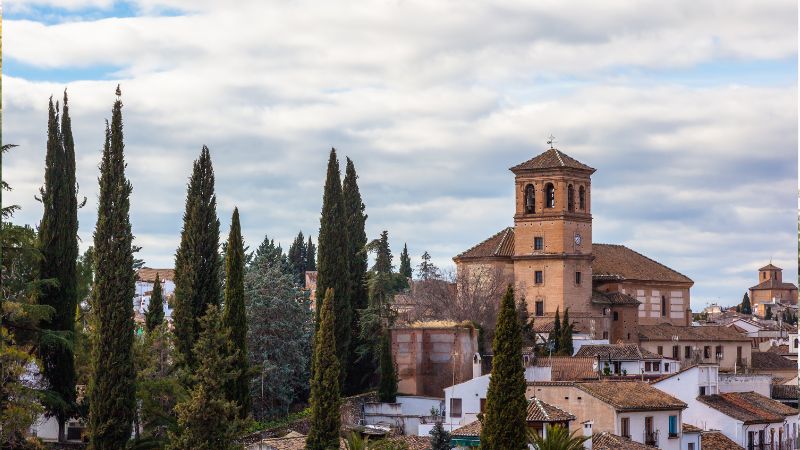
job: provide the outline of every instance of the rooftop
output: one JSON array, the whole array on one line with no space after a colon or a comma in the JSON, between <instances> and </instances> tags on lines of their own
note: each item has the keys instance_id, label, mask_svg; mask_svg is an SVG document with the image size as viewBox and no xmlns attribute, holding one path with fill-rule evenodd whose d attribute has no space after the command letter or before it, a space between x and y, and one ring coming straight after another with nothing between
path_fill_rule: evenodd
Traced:
<instances>
[{"instance_id":1,"label":"rooftop","mask_svg":"<svg viewBox=\"0 0 800 450\"><path fill-rule=\"evenodd\" d=\"M681 283L694 283L690 278L660 263L622 245L606 244L592 244L592 252L595 258L592 264L593 280L639 280Z\"/></svg>"},{"instance_id":2,"label":"rooftop","mask_svg":"<svg viewBox=\"0 0 800 450\"><path fill-rule=\"evenodd\" d=\"M790 385L776 384L771 385L771 395L772 399L793 401L797 402L800 397L800 389L797 385L788 384Z\"/></svg>"},{"instance_id":3,"label":"rooftop","mask_svg":"<svg viewBox=\"0 0 800 450\"><path fill-rule=\"evenodd\" d=\"M512 257L514 250L514 237L515 235L513 227L508 227L467 250L456 256L454 259L469 258L477 258Z\"/></svg>"},{"instance_id":4,"label":"rooftop","mask_svg":"<svg viewBox=\"0 0 800 450\"><path fill-rule=\"evenodd\" d=\"M761 290L778 289L797 290L797 286L792 283L780 282L773 278L771 278L749 288L752 290Z\"/></svg>"},{"instance_id":5,"label":"rooftop","mask_svg":"<svg viewBox=\"0 0 800 450\"><path fill-rule=\"evenodd\" d=\"M675 326L668 324L658 324L660 325L642 326L637 327L638 336L640 340L656 341L673 340L675 336L682 341L702 341L706 342L725 341L750 341L750 339L733 329L725 326Z\"/></svg>"},{"instance_id":6,"label":"rooftop","mask_svg":"<svg viewBox=\"0 0 800 450\"><path fill-rule=\"evenodd\" d=\"M534 397L529 400L527 408L527 415L526 420L529 422L562 422L576 420L575 416L555 406L549 404L535 397Z\"/></svg>"},{"instance_id":7,"label":"rooftop","mask_svg":"<svg viewBox=\"0 0 800 450\"><path fill-rule=\"evenodd\" d=\"M716 410L745 424L774 423L783 422L785 417L797 414L799 410L787 406L782 403L754 392L732 392L696 397L699 401Z\"/></svg>"},{"instance_id":8,"label":"rooftop","mask_svg":"<svg viewBox=\"0 0 800 450\"><path fill-rule=\"evenodd\" d=\"M639 411L683 409L687 407L686 403L656 388L645 382L637 381L594 381L574 383L578 388L607 403L620 411Z\"/></svg>"},{"instance_id":9,"label":"rooftop","mask_svg":"<svg viewBox=\"0 0 800 450\"><path fill-rule=\"evenodd\" d=\"M481 423L479 419L452 431L451 436L480 436L481 430Z\"/></svg>"},{"instance_id":10,"label":"rooftop","mask_svg":"<svg viewBox=\"0 0 800 450\"><path fill-rule=\"evenodd\" d=\"M655 447L639 443L627 438L605 432L600 433L596 433L592 435L592 446L593 450L648 450L655 449L658 447Z\"/></svg>"},{"instance_id":11,"label":"rooftop","mask_svg":"<svg viewBox=\"0 0 800 450\"><path fill-rule=\"evenodd\" d=\"M787 369L789 370L797 368L797 363L786 358L777 353L769 352L757 352L753 351L751 355L751 368L761 370Z\"/></svg>"},{"instance_id":12,"label":"rooftop","mask_svg":"<svg viewBox=\"0 0 800 450\"><path fill-rule=\"evenodd\" d=\"M551 147L540 154L529 160L510 168L512 172L546 169L565 168L569 168L593 172L595 169L578 161L559 150Z\"/></svg>"},{"instance_id":13,"label":"rooftop","mask_svg":"<svg viewBox=\"0 0 800 450\"><path fill-rule=\"evenodd\" d=\"M607 292L593 291L592 293L591 302L597 304L620 305L625 305L638 306L641 302L629 295L618 292Z\"/></svg>"},{"instance_id":14,"label":"rooftop","mask_svg":"<svg viewBox=\"0 0 800 450\"><path fill-rule=\"evenodd\" d=\"M740 446L719 431L714 430L712 431L705 431L701 433L701 448L704 450L744 450L744 448Z\"/></svg>"},{"instance_id":15,"label":"rooftop","mask_svg":"<svg viewBox=\"0 0 800 450\"><path fill-rule=\"evenodd\" d=\"M683 423L682 425L682 429L683 433L698 433L703 432L701 431L703 430L696 426L687 423Z\"/></svg>"},{"instance_id":16,"label":"rooftop","mask_svg":"<svg viewBox=\"0 0 800 450\"><path fill-rule=\"evenodd\" d=\"M776 266L771 263L769 263L769 264L759 269L759 271L766 271L773 270L782 271L782 269Z\"/></svg>"},{"instance_id":17,"label":"rooftop","mask_svg":"<svg viewBox=\"0 0 800 450\"><path fill-rule=\"evenodd\" d=\"M174 280L175 270L166 268L156 269L147 267L143 267L137 270L137 280L151 283L155 281L156 274L158 274L160 280Z\"/></svg>"},{"instance_id":18,"label":"rooftop","mask_svg":"<svg viewBox=\"0 0 800 450\"><path fill-rule=\"evenodd\" d=\"M660 360L664 357L640 348L637 344L621 344L599 344L583 345L574 356L596 357L602 360L636 360L655 359Z\"/></svg>"},{"instance_id":19,"label":"rooftop","mask_svg":"<svg viewBox=\"0 0 800 450\"><path fill-rule=\"evenodd\" d=\"M595 367L596 358L590 357L550 356L552 357L538 357L534 363L534 366L541 367L551 367L551 379L554 381L579 381L589 379L598 379L599 377Z\"/></svg>"}]
</instances>

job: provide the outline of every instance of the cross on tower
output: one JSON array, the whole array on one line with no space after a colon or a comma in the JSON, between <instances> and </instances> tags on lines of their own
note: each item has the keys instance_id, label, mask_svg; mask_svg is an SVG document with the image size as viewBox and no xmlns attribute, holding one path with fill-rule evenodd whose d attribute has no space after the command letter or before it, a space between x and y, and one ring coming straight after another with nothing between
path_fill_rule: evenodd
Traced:
<instances>
[{"instance_id":1,"label":"cross on tower","mask_svg":"<svg viewBox=\"0 0 800 450\"><path fill-rule=\"evenodd\" d=\"M549 146L550 144L550 148L553 149L553 144L557 142L554 136L551 134L546 142Z\"/></svg>"}]
</instances>

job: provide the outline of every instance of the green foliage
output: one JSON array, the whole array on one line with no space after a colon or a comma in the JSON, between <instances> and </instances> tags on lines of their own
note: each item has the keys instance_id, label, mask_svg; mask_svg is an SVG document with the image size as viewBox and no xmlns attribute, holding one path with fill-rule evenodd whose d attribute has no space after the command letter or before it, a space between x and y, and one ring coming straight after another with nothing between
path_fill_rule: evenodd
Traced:
<instances>
[{"instance_id":1,"label":"green foliage","mask_svg":"<svg viewBox=\"0 0 800 450\"><path fill-rule=\"evenodd\" d=\"M421 262L418 267L419 278L423 280L436 279L441 278L441 274L439 268L431 262L431 256L426 250L421 257Z\"/></svg>"},{"instance_id":2,"label":"green foliage","mask_svg":"<svg viewBox=\"0 0 800 450\"><path fill-rule=\"evenodd\" d=\"M234 442L239 430L238 408L235 402L226 399L225 384L239 377L240 371L237 364L238 350L231 342L229 330L223 324L218 307L212 304L207 307L207 312L200 320L200 332L193 348L196 369L192 375L192 387L187 398L176 405L178 427L170 434L170 448L176 450L192 449L197 450L210 450L239 448Z\"/></svg>"},{"instance_id":3,"label":"green foliage","mask_svg":"<svg viewBox=\"0 0 800 450\"><path fill-rule=\"evenodd\" d=\"M521 297L517 303L517 313L523 338L523 345L535 345L535 335L531 318L527 307L527 303L524 297Z\"/></svg>"},{"instance_id":4,"label":"green foliage","mask_svg":"<svg viewBox=\"0 0 800 450\"><path fill-rule=\"evenodd\" d=\"M574 351L573 342L573 329L574 325L569 321L569 308L565 308L564 320L559 340L559 346L558 353L567 356L572 356Z\"/></svg>"},{"instance_id":5,"label":"green foliage","mask_svg":"<svg viewBox=\"0 0 800 450\"><path fill-rule=\"evenodd\" d=\"M245 277L245 296L248 327L247 343L250 365L257 375L251 382L250 389L254 415L257 419L262 420L286 415L292 406L308 398L311 345L314 323L308 295L295 286L291 275L281 270L280 263L264 258L256 258L247 270Z\"/></svg>"},{"instance_id":6,"label":"green foliage","mask_svg":"<svg viewBox=\"0 0 800 450\"><path fill-rule=\"evenodd\" d=\"M225 298L223 318L223 324L228 329L233 345L237 350L236 366L239 373L238 377L228 382L226 386L227 398L235 403L239 409L239 418L245 418L250 412L250 382L251 376L248 365L247 340L247 323L244 294L244 244L241 231L238 208L235 208L232 217L232 221L227 246L225 264L226 281L224 294Z\"/></svg>"},{"instance_id":7,"label":"green foliage","mask_svg":"<svg viewBox=\"0 0 800 450\"><path fill-rule=\"evenodd\" d=\"M434 426L429 433L431 437L430 440L431 450L450 450L454 447L451 443L451 434L445 430L441 421L436 421Z\"/></svg>"},{"instance_id":8,"label":"green foliage","mask_svg":"<svg viewBox=\"0 0 800 450\"><path fill-rule=\"evenodd\" d=\"M398 389L398 380L396 366L393 361L392 352L391 336L389 330L385 330L381 339L380 368L380 382L378 392L379 400L382 402L395 403Z\"/></svg>"},{"instance_id":9,"label":"green foliage","mask_svg":"<svg viewBox=\"0 0 800 450\"><path fill-rule=\"evenodd\" d=\"M300 231L290 247L287 256L288 262L296 284L299 286L303 286L305 281L305 273L307 269L307 246L302 231Z\"/></svg>"},{"instance_id":10,"label":"green foliage","mask_svg":"<svg viewBox=\"0 0 800 450\"><path fill-rule=\"evenodd\" d=\"M133 307L132 300L135 290L135 277L133 265L131 224L129 218L129 198L132 188L124 173L125 168L120 91L118 86L116 99L112 112L111 126L106 128L106 138L100 168L100 191L98 205L98 217L94 235L97 271L93 291L92 307L95 315L96 334L93 340L92 364L93 374L89 392L89 428L91 448L95 450L116 449L122 448L130 437L135 405L135 376L133 358Z\"/></svg>"},{"instance_id":11,"label":"green foliage","mask_svg":"<svg viewBox=\"0 0 800 450\"><path fill-rule=\"evenodd\" d=\"M376 260L371 270L375 272L386 273L392 273L394 267L392 263L393 257L389 246L388 237L388 231L384 230L381 234L380 238L370 243L370 249L375 251L376 255Z\"/></svg>"},{"instance_id":12,"label":"green foliage","mask_svg":"<svg viewBox=\"0 0 800 450\"><path fill-rule=\"evenodd\" d=\"M752 314L752 310L751 303L749 296L750 295L746 292L743 297L743 299L741 305L740 310L742 314L748 314L748 315Z\"/></svg>"},{"instance_id":13,"label":"green foliage","mask_svg":"<svg viewBox=\"0 0 800 450\"><path fill-rule=\"evenodd\" d=\"M578 429L570 433L568 429L559 425L553 425L547 424L545 430L546 437L542 437L535 431L531 429L527 430L529 442L538 450L584 450L584 443L591 438L588 436L581 436L577 435Z\"/></svg>"},{"instance_id":14,"label":"green foliage","mask_svg":"<svg viewBox=\"0 0 800 450\"><path fill-rule=\"evenodd\" d=\"M519 322L515 309L513 288L509 285L502 300L493 345L493 366L488 391L480 441L482 450L527 450L527 439L525 435L527 402L525 398L526 385L523 366L521 361L522 339Z\"/></svg>"},{"instance_id":15,"label":"green foliage","mask_svg":"<svg viewBox=\"0 0 800 450\"><path fill-rule=\"evenodd\" d=\"M556 354L560 351L561 347L561 341L562 335L560 315L559 309L557 308L553 325L553 329L548 335L548 340L547 338L548 345L552 352Z\"/></svg>"},{"instance_id":16,"label":"green foliage","mask_svg":"<svg viewBox=\"0 0 800 450\"><path fill-rule=\"evenodd\" d=\"M158 273L156 273L153 288L148 305L148 309L145 314L146 331L150 332L163 323L165 314L163 306L163 299L161 281Z\"/></svg>"},{"instance_id":17,"label":"green foliage","mask_svg":"<svg viewBox=\"0 0 800 450\"><path fill-rule=\"evenodd\" d=\"M336 352L334 292L330 287L325 294L320 311L320 323L314 339L314 360L313 364L315 368L311 382L311 411L310 428L306 443L306 449L311 450L339 449L340 409L340 387L339 383L340 365Z\"/></svg>"},{"instance_id":18,"label":"green foliage","mask_svg":"<svg viewBox=\"0 0 800 450\"><path fill-rule=\"evenodd\" d=\"M175 305L173 313L174 331L177 339L176 346L179 362L189 369L194 367L192 348L199 332L199 318L203 316L208 306L218 304L220 293L219 271L220 259L218 255L219 241L219 222L216 212L216 197L214 191L214 176L209 149L204 145L199 158L194 162L193 171L188 184L186 201L180 245L176 253L175 270Z\"/></svg>"},{"instance_id":19,"label":"green foliage","mask_svg":"<svg viewBox=\"0 0 800 450\"><path fill-rule=\"evenodd\" d=\"M284 254L281 246L275 244L274 239L270 239L267 235L264 239L255 252L250 263L252 265L256 265L261 264L263 260L269 265L277 267L283 272L291 275L292 271L287 256Z\"/></svg>"},{"instance_id":20,"label":"green foliage","mask_svg":"<svg viewBox=\"0 0 800 450\"><path fill-rule=\"evenodd\" d=\"M307 257L306 265L307 263L306 270L309 271L317 271L316 260L316 247L312 241L311 236L309 236L308 241L306 248L306 259Z\"/></svg>"},{"instance_id":21,"label":"green foliage","mask_svg":"<svg viewBox=\"0 0 800 450\"><path fill-rule=\"evenodd\" d=\"M404 246L400 256L400 262L399 273L405 277L410 279L413 275L410 258L407 247L407 244L404 244Z\"/></svg>"}]
</instances>

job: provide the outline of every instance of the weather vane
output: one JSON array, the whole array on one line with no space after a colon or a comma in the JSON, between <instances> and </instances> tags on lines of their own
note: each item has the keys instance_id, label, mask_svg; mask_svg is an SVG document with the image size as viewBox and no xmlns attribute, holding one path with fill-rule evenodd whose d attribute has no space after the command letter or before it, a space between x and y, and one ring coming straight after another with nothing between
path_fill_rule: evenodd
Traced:
<instances>
[{"instance_id":1,"label":"weather vane","mask_svg":"<svg viewBox=\"0 0 800 450\"><path fill-rule=\"evenodd\" d=\"M549 146L550 144L550 148L553 149L553 144L557 142L554 136L551 134L546 142Z\"/></svg>"}]
</instances>

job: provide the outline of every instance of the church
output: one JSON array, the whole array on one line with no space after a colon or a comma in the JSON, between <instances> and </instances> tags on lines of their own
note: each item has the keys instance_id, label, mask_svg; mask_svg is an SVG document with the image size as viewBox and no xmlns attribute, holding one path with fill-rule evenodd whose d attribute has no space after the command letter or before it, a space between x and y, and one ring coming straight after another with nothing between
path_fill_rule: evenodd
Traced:
<instances>
[{"instance_id":1,"label":"church","mask_svg":"<svg viewBox=\"0 0 800 450\"><path fill-rule=\"evenodd\" d=\"M693 282L690 278L623 245L592 243L591 177L595 169L552 147L535 157L509 169L515 176L515 210L513 224L453 258L459 273L493 272L512 281L518 297L524 296L529 311L537 323L552 321L558 309L562 315L567 307L577 331L587 334L593 339L607 339L611 342L638 342L636 327L640 325L672 324L678 326L691 326L690 292Z\"/></svg>"}]
</instances>

